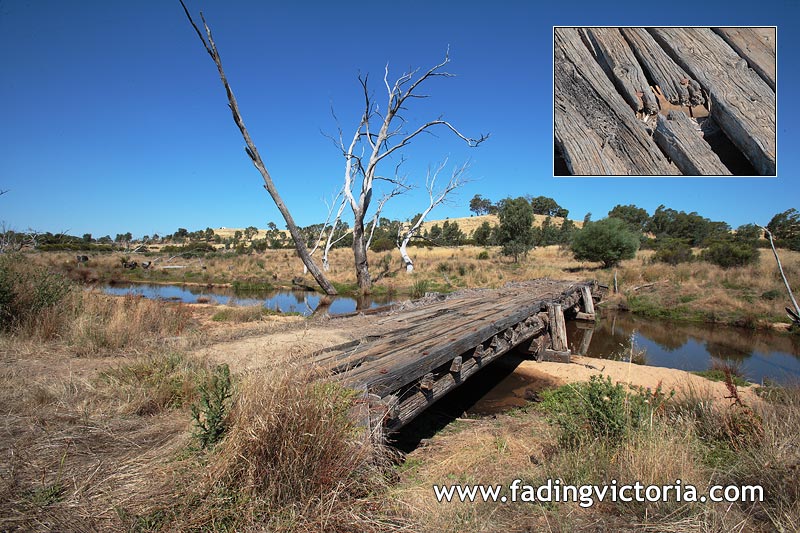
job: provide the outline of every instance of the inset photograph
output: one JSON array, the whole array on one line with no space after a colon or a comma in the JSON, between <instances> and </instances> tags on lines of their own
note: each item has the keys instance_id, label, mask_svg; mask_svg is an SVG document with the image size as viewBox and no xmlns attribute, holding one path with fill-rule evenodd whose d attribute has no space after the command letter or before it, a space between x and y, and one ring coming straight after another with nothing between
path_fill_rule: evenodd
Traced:
<instances>
[{"instance_id":1,"label":"inset photograph","mask_svg":"<svg viewBox=\"0 0 800 533\"><path fill-rule=\"evenodd\" d=\"M554 27L554 176L776 176L776 49L777 29L771 27Z\"/></svg>"}]
</instances>

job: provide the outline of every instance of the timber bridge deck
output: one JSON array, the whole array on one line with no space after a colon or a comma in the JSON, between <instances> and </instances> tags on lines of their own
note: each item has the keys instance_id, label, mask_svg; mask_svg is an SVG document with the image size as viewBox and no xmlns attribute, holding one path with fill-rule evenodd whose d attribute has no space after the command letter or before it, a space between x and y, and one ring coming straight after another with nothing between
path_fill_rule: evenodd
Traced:
<instances>
[{"instance_id":1,"label":"timber bridge deck","mask_svg":"<svg viewBox=\"0 0 800 533\"><path fill-rule=\"evenodd\" d=\"M388 333L367 337L317 352L312 363L327 370L338 380L350 387L365 390L371 420L379 420L389 432L398 429L409 422L432 404L513 348L520 347L538 359L569 357L565 319L594 320L594 303L601 298L603 288L595 282L565 282L544 279L512 284L502 289L470 291L434 302L376 317L376 325L387 327Z\"/></svg>"}]
</instances>

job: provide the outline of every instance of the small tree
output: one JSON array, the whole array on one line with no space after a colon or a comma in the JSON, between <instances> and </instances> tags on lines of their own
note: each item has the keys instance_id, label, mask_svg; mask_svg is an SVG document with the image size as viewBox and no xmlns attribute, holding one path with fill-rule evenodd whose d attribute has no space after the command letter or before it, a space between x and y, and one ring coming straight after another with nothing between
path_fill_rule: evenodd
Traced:
<instances>
[{"instance_id":1,"label":"small tree","mask_svg":"<svg viewBox=\"0 0 800 533\"><path fill-rule=\"evenodd\" d=\"M766 227L771 233L776 240L776 245L780 247L786 247L792 250L800 251L800 213L794 207L772 217Z\"/></svg>"},{"instance_id":2,"label":"small tree","mask_svg":"<svg viewBox=\"0 0 800 533\"><path fill-rule=\"evenodd\" d=\"M523 196L515 199L508 198L504 200L498 213L500 224L498 232L499 243L502 247L502 255L513 256L515 262L519 261L520 256L525 256L534 245L533 219L533 210L529 202Z\"/></svg>"},{"instance_id":3,"label":"small tree","mask_svg":"<svg viewBox=\"0 0 800 533\"><path fill-rule=\"evenodd\" d=\"M608 212L608 217L621 219L626 222L631 230L643 232L650 218L649 213L644 209L633 204L625 205L618 204L613 209Z\"/></svg>"},{"instance_id":4,"label":"small tree","mask_svg":"<svg viewBox=\"0 0 800 533\"><path fill-rule=\"evenodd\" d=\"M481 246L488 246L493 244L493 240L494 234L493 228L488 221L484 221L478 228L476 228L472 235L472 238L476 245Z\"/></svg>"},{"instance_id":5,"label":"small tree","mask_svg":"<svg viewBox=\"0 0 800 533\"><path fill-rule=\"evenodd\" d=\"M480 194L476 194L469 202L469 209L478 216L487 214L491 212L493 205L490 199L483 198Z\"/></svg>"},{"instance_id":6,"label":"small tree","mask_svg":"<svg viewBox=\"0 0 800 533\"><path fill-rule=\"evenodd\" d=\"M567 218L569 211L560 206L555 200L549 197L541 196L529 199L534 213L535 214L556 217Z\"/></svg>"},{"instance_id":7,"label":"small tree","mask_svg":"<svg viewBox=\"0 0 800 533\"><path fill-rule=\"evenodd\" d=\"M572 243L572 250L575 258L579 260L597 261L602 262L605 268L610 268L625 259L632 259L639 247L639 236L630 230L625 222L616 218L608 218L588 223L574 235Z\"/></svg>"}]
</instances>

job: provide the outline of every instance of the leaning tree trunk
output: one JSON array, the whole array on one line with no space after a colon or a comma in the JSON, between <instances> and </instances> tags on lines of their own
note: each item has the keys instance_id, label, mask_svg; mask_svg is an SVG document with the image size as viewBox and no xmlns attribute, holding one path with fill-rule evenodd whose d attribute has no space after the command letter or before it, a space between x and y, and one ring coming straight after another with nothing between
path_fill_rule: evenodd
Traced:
<instances>
[{"instance_id":1,"label":"leaning tree trunk","mask_svg":"<svg viewBox=\"0 0 800 533\"><path fill-rule=\"evenodd\" d=\"M413 272L414 266L412 260L408 254L407 250L407 246L413 234L409 233L402 241L399 248L401 256L404 262L406 267L406 271L409 273Z\"/></svg>"},{"instance_id":2,"label":"leaning tree trunk","mask_svg":"<svg viewBox=\"0 0 800 533\"><path fill-rule=\"evenodd\" d=\"M212 33L201 13L201 17L208 41L207 43L203 36L182 0L180 0L185 13L205 48L217 67L221 81L225 89L233 119L239 130L246 144L245 150L264 180L264 187L272 198L285 221L288 229L294 241L297 252L305 266L325 293L329 295L336 295L337 291L314 262L306 246L302 235L278 192L276 187L255 145L252 140L241 116L236 99L225 74L220 56L213 40Z\"/></svg>"},{"instance_id":3,"label":"leaning tree trunk","mask_svg":"<svg viewBox=\"0 0 800 533\"><path fill-rule=\"evenodd\" d=\"M353 248L357 281L362 294L371 294L372 281L370 277L365 240L363 223L357 219L353 228Z\"/></svg>"}]
</instances>

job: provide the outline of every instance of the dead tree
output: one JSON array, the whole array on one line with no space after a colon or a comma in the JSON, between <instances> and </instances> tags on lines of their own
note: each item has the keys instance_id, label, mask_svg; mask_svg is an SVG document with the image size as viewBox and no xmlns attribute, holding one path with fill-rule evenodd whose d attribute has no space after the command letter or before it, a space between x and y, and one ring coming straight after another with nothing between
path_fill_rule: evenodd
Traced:
<instances>
[{"instance_id":1,"label":"dead tree","mask_svg":"<svg viewBox=\"0 0 800 533\"><path fill-rule=\"evenodd\" d=\"M400 182L397 177L382 176L378 170L384 160L404 148L422 133L428 133L437 126L444 127L471 146L476 147L487 138L488 134L475 139L466 136L448 122L440 118L422 123L414 129L406 129L407 123L402 114L411 100L429 96L418 92L422 85L431 78L454 76L442 69L451 61L447 53L443 61L420 74L420 68L404 73L391 84L389 80L389 67L385 66L384 81L388 98L385 108L380 111L368 89L368 76L358 76L363 92L364 100L363 114L350 142L346 146L340 129L338 145L345 159L344 192L354 215L353 232L353 247L356 276L362 294L370 293L372 283L369 271L367 255L367 244L368 238L365 234L365 220L371 203L375 181L380 180L390 182L397 186ZM357 185L358 191L352 191Z\"/></svg>"},{"instance_id":2,"label":"dead tree","mask_svg":"<svg viewBox=\"0 0 800 533\"><path fill-rule=\"evenodd\" d=\"M179 0L189 21L206 50L216 65L221 80L226 92L233 119L241 133L246 144L245 151L263 178L265 188L269 193L281 214L286 222L287 228L294 242L299 256L308 270L325 293L332 295L336 295L336 290L310 256L301 233L278 191L242 119L236 99L225 74L219 52L214 42L211 31L201 11L200 15L205 31L205 37L196 24L183 1Z\"/></svg>"},{"instance_id":3,"label":"dead tree","mask_svg":"<svg viewBox=\"0 0 800 533\"><path fill-rule=\"evenodd\" d=\"M793 306L793 309L786 307L787 314L795 326L800 326L800 309L787 279L785 275L779 258L773 241L773 237L771 231L764 227L758 226L764 231L768 238L782 279L786 288L788 295Z\"/></svg>"},{"instance_id":4,"label":"dead tree","mask_svg":"<svg viewBox=\"0 0 800 533\"><path fill-rule=\"evenodd\" d=\"M407 272L413 272L413 262L407 252L407 246L411 239L417 235L425 219L434 208L444 202L449 194L466 182L464 176L468 167L467 163L455 168L454 169L446 186L438 192L435 192L435 183L439 174L444 168L447 162L446 158L432 173L429 169L426 181L426 188L428 192L429 200L429 205L416 220L407 229L401 227L398 233L398 239L397 244L406 267Z\"/></svg>"},{"instance_id":5,"label":"dead tree","mask_svg":"<svg viewBox=\"0 0 800 533\"><path fill-rule=\"evenodd\" d=\"M410 187L403 182L399 182L392 191L383 195L379 200L375 211L369 223L369 235L364 246L368 250L370 247L374 234L376 228L379 224L380 218L383 208L388 201L392 198L410 190Z\"/></svg>"}]
</instances>

